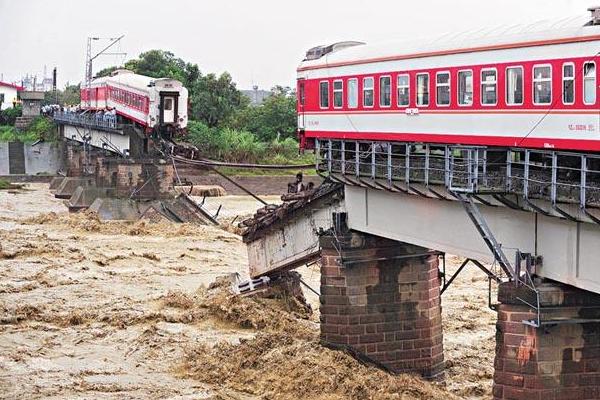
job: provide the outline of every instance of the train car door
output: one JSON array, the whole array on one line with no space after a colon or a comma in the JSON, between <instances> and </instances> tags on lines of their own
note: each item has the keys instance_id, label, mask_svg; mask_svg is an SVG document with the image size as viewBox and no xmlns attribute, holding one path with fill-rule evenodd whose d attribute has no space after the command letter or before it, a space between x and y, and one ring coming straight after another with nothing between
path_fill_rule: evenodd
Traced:
<instances>
[{"instance_id":1,"label":"train car door","mask_svg":"<svg viewBox=\"0 0 600 400\"><path fill-rule=\"evenodd\" d=\"M178 115L177 113L178 101L178 93L161 93L160 104L160 119L162 124L176 123Z\"/></svg>"},{"instance_id":2,"label":"train car door","mask_svg":"<svg viewBox=\"0 0 600 400\"><path fill-rule=\"evenodd\" d=\"M300 150L303 152L306 146L305 129L305 82L304 78L300 78L297 82L297 134L299 142Z\"/></svg>"},{"instance_id":3,"label":"train car door","mask_svg":"<svg viewBox=\"0 0 600 400\"><path fill-rule=\"evenodd\" d=\"M305 100L305 81L302 77L302 79L298 79L298 85L297 89L298 97L297 102L298 102L297 106L298 118L298 130L305 130L305 118L304 114Z\"/></svg>"}]
</instances>

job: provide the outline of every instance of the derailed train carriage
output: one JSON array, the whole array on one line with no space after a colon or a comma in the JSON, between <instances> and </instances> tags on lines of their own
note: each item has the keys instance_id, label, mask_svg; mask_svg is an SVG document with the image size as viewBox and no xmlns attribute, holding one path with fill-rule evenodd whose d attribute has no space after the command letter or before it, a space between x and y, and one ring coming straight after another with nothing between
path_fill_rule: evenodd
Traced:
<instances>
[{"instance_id":1,"label":"derailed train carriage","mask_svg":"<svg viewBox=\"0 0 600 400\"><path fill-rule=\"evenodd\" d=\"M178 81L174 79L164 78L159 79L136 74L128 70L117 70L107 77L102 77L94 79L89 87L81 88L81 108L92 111L114 109L121 118L136 123L148 133L155 132L171 136L182 131L187 127L188 119L188 90Z\"/></svg>"},{"instance_id":2,"label":"derailed train carriage","mask_svg":"<svg viewBox=\"0 0 600 400\"><path fill-rule=\"evenodd\" d=\"M455 34L429 41L412 40L405 42L368 45L358 42L345 42L310 49L298 69L298 126L302 148L316 148L319 155L319 168L339 176L348 183L377 186L391 190L415 192L416 184L425 185L425 195L440 195L428 187L438 184L457 192L518 193L526 198L547 197L554 205L559 202L577 202L587 213L586 204L600 205L600 117L598 86L598 58L600 54L600 9L591 9L592 17L579 17L465 34Z\"/></svg>"}]
</instances>

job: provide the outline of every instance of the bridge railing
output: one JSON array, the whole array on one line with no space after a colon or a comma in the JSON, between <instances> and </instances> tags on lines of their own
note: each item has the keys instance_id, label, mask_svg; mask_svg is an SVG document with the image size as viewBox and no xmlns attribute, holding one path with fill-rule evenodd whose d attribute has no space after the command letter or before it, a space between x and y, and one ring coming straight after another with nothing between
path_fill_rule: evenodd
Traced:
<instances>
[{"instance_id":1,"label":"bridge railing","mask_svg":"<svg viewBox=\"0 0 600 400\"><path fill-rule=\"evenodd\" d=\"M122 124L118 124L116 115L89 114L85 113L67 112L56 112L53 116L54 120L60 123L66 123L76 125L93 129L113 131L118 131L122 130L123 126Z\"/></svg>"},{"instance_id":2,"label":"bridge railing","mask_svg":"<svg viewBox=\"0 0 600 400\"><path fill-rule=\"evenodd\" d=\"M504 193L506 185L506 159L504 155L499 163L497 155L488 160L488 150L484 148L427 144L333 140L317 141L317 166L319 170L349 176L358 181L369 179L379 185L386 184L390 187L406 189L409 185L418 184L428 186L440 185L445 186L454 191L469 192L480 191Z\"/></svg>"},{"instance_id":3,"label":"bridge railing","mask_svg":"<svg viewBox=\"0 0 600 400\"><path fill-rule=\"evenodd\" d=\"M547 150L498 148L475 146L441 145L437 144L339 140L317 140L317 170L350 183L368 187L421 194L435 193L435 197L452 198L458 192L477 196L490 195L507 205L535 211L549 215L558 215L573 220L579 220L580 213L600 224L600 211L597 218L588 209L600 210L600 155L582 154ZM524 207L509 199L506 195L518 195ZM569 204L580 206L563 208L560 204ZM538 204L540 200L546 204Z\"/></svg>"}]
</instances>

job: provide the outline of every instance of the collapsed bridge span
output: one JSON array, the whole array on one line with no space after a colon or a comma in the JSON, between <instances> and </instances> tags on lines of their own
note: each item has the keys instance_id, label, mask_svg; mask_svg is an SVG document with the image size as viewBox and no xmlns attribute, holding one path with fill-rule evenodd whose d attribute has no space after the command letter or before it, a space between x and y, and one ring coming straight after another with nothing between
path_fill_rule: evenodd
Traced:
<instances>
[{"instance_id":1,"label":"collapsed bridge span","mask_svg":"<svg viewBox=\"0 0 600 400\"><path fill-rule=\"evenodd\" d=\"M276 273L296 268L319 259L320 255L319 238L319 233L328 230L332 227L332 213L343 209L343 185L329 182L322 185L315 189L282 196L283 201L282 205L268 205L258 210L254 217L240 223L245 230L243 237L244 242L248 245L249 269L252 278Z\"/></svg>"}]
</instances>

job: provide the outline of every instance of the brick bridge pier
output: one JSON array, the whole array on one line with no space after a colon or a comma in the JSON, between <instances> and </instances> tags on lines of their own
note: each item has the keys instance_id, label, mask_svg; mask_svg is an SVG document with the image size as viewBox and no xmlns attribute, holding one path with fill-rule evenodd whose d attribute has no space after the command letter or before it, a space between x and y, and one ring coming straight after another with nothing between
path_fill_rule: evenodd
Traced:
<instances>
[{"instance_id":1,"label":"brick bridge pier","mask_svg":"<svg viewBox=\"0 0 600 400\"><path fill-rule=\"evenodd\" d=\"M500 286L498 298L500 302L497 325L495 369L493 394L495 399L537 400L584 399L600 399L600 322L600 295L555 282L547 282L539 285L542 326L538 328L524 324L523 320L537 320L537 313L520 300L533 301L532 292L524 287L517 288L513 283L505 283Z\"/></svg>"},{"instance_id":2,"label":"brick bridge pier","mask_svg":"<svg viewBox=\"0 0 600 400\"><path fill-rule=\"evenodd\" d=\"M396 373L405 372L417 373L428 379L444 379L443 337L441 316L440 281L437 254L424 248L368 234L347 230L343 216L333 232L320 237L321 257L321 340L324 345L347 349ZM519 299L535 304L533 292L525 287L516 287L512 282L500 284L496 342L495 368L493 392L494 399L558 400L563 399L600 399L600 322L600 295L578 289L567 285L547 281L539 286L542 325L537 328L522 322L536 319L537 313Z\"/></svg>"},{"instance_id":3,"label":"brick bridge pier","mask_svg":"<svg viewBox=\"0 0 600 400\"><path fill-rule=\"evenodd\" d=\"M438 267L438 255L423 248L371 235L349 231L342 225L337 234L320 237L321 253L321 339L323 344L335 347L345 347L385 367L393 372L416 372L427 378L443 379L444 362L440 294L440 279Z\"/></svg>"}]
</instances>

